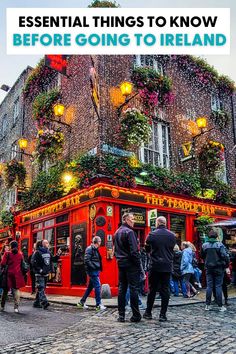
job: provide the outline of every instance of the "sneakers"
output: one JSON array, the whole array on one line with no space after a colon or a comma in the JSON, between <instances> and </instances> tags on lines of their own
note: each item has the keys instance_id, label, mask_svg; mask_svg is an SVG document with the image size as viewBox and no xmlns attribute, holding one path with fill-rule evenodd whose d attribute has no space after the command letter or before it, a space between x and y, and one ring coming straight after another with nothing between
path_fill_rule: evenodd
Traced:
<instances>
[{"instance_id":1,"label":"sneakers","mask_svg":"<svg viewBox=\"0 0 236 354\"><path fill-rule=\"evenodd\" d=\"M42 308L42 305L39 303L33 303L33 307L36 308Z\"/></svg>"},{"instance_id":2,"label":"sneakers","mask_svg":"<svg viewBox=\"0 0 236 354\"><path fill-rule=\"evenodd\" d=\"M99 304L101 305L96 306L96 310L98 311L102 311L106 310L106 306L102 305L104 304Z\"/></svg>"},{"instance_id":3,"label":"sneakers","mask_svg":"<svg viewBox=\"0 0 236 354\"><path fill-rule=\"evenodd\" d=\"M50 305L50 303L48 302L44 302L46 303L42 303L42 306L45 311Z\"/></svg>"},{"instance_id":4,"label":"sneakers","mask_svg":"<svg viewBox=\"0 0 236 354\"><path fill-rule=\"evenodd\" d=\"M19 313L19 309L17 308L15 308L14 311L15 313Z\"/></svg>"},{"instance_id":5,"label":"sneakers","mask_svg":"<svg viewBox=\"0 0 236 354\"><path fill-rule=\"evenodd\" d=\"M139 317L134 317L133 315L130 319L130 322L137 323L141 321L141 316Z\"/></svg>"},{"instance_id":6,"label":"sneakers","mask_svg":"<svg viewBox=\"0 0 236 354\"><path fill-rule=\"evenodd\" d=\"M84 303L78 302L76 306L80 309L88 309L88 306Z\"/></svg>"},{"instance_id":7,"label":"sneakers","mask_svg":"<svg viewBox=\"0 0 236 354\"><path fill-rule=\"evenodd\" d=\"M225 306L221 306L220 308L219 306L219 312L223 312L227 311L227 308Z\"/></svg>"},{"instance_id":8,"label":"sneakers","mask_svg":"<svg viewBox=\"0 0 236 354\"><path fill-rule=\"evenodd\" d=\"M162 314L160 314L159 318L159 322L166 322L167 320L167 319L166 315Z\"/></svg>"},{"instance_id":9,"label":"sneakers","mask_svg":"<svg viewBox=\"0 0 236 354\"><path fill-rule=\"evenodd\" d=\"M124 316L120 316L117 318L117 322L119 322L124 323L125 321L125 317Z\"/></svg>"},{"instance_id":10,"label":"sneakers","mask_svg":"<svg viewBox=\"0 0 236 354\"><path fill-rule=\"evenodd\" d=\"M152 314L150 314L145 311L144 315L143 313L143 318L150 320L152 320Z\"/></svg>"},{"instance_id":11,"label":"sneakers","mask_svg":"<svg viewBox=\"0 0 236 354\"><path fill-rule=\"evenodd\" d=\"M210 305L206 305L205 307L205 311L208 311L212 309L212 306Z\"/></svg>"}]
</instances>

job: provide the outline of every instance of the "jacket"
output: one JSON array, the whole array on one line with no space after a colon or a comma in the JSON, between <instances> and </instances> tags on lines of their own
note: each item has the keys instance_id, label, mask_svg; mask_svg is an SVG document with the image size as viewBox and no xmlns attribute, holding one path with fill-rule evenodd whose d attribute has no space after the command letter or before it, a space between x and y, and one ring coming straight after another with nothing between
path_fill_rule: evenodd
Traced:
<instances>
[{"instance_id":1,"label":"jacket","mask_svg":"<svg viewBox=\"0 0 236 354\"><path fill-rule=\"evenodd\" d=\"M114 238L114 244L115 256L117 260L118 264L119 267L124 268L128 267L128 268L132 267L141 270L141 261L140 254L138 246L138 242L137 237L133 229L126 224L122 224L116 232Z\"/></svg>"},{"instance_id":2,"label":"jacket","mask_svg":"<svg viewBox=\"0 0 236 354\"><path fill-rule=\"evenodd\" d=\"M181 278L181 266L182 252L180 251L174 251L173 264L173 269L172 276L175 278Z\"/></svg>"},{"instance_id":3,"label":"jacket","mask_svg":"<svg viewBox=\"0 0 236 354\"><path fill-rule=\"evenodd\" d=\"M173 249L176 243L176 239L175 234L167 229L164 225L160 225L155 231L150 232L146 240L145 248L147 252L150 252L151 259L150 264L150 269L159 272L172 272L173 264L173 257L174 251Z\"/></svg>"},{"instance_id":4,"label":"jacket","mask_svg":"<svg viewBox=\"0 0 236 354\"><path fill-rule=\"evenodd\" d=\"M186 248L182 251L181 268L181 272L183 275L186 274L192 274L194 273L193 262L193 250L189 247L187 248Z\"/></svg>"},{"instance_id":5,"label":"jacket","mask_svg":"<svg viewBox=\"0 0 236 354\"><path fill-rule=\"evenodd\" d=\"M61 256L53 256L48 249L49 248L39 247L39 249L35 251L33 255L32 254L31 263L32 267L35 274L36 275L48 276L50 272L54 271L53 270L53 262L57 262L60 257Z\"/></svg>"},{"instance_id":6,"label":"jacket","mask_svg":"<svg viewBox=\"0 0 236 354\"><path fill-rule=\"evenodd\" d=\"M203 244L202 249L202 257L205 261L205 268L208 270L223 270L229 266L229 257L228 253L227 253L224 245L216 240L212 240Z\"/></svg>"},{"instance_id":7,"label":"jacket","mask_svg":"<svg viewBox=\"0 0 236 354\"><path fill-rule=\"evenodd\" d=\"M19 251L11 252L13 251L9 252L5 252L2 259L1 264L1 266L5 266L8 265L7 280L7 289L10 290L11 288L16 289L20 289L20 288L25 286L25 282L24 277L21 270L21 263L23 259L23 255Z\"/></svg>"},{"instance_id":8,"label":"jacket","mask_svg":"<svg viewBox=\"0 0 236 354\"><path fill-rule=\"evenodd\" d=\"M98 248L92 245L88 246L85 251L84 261L86 272L89 273L93 271L102 271L102 259L100 254Z\"/></svg>"}]
</instances>

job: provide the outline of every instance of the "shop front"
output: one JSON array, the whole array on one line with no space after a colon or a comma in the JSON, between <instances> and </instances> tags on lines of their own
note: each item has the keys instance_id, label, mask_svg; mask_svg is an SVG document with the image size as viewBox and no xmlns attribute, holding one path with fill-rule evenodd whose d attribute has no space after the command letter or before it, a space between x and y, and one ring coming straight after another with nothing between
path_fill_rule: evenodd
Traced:
<instances>
[{"instance_id":1,"label":"shop front","mask_svg":"<svg viewBox=\"0 0 236 354\"><path fill-rule=\"evenodd\" d=\"M130 189L114 186L101 182L89 188L82 190L34 210L20 214L17 221L17 229L21 236L21 247L26 256L32 253L33 245L37 240L48 239L52 253L56 254L60 247L63 253L59 262L55 266L55 270L49 280L48 293L71 295L82 295L86 285L86 275L83 261L85 249L91 242L93 235L99 235L102 240L100 251L103 259L103 270L100 281L104 284L109 284L113 295L117 294L118 280L118 269L113 253L114 234L121 222L121 217L124 212L133 212L135 217L135 229L141 245L144 245L145 239L150 230L154 227L156 217L162 215L167 218L168 228L175 233L179 244L184 240L195 241L195 234L194 221L198 215L207 214L218 220L230 218L236 210L230 206L205 203L199 200L187 198L179 195L160 194L152 189L141 187ZM25 290L30 291L30 282Z\"/></svg>"},{"instance_id":2,"label":"shop front","mask_svg":"<svg viewBox=\"0 0 236 354\"><path fill-rule=\"evenodd\" d=\"M0 229L0 253L2 249L5 244L9 244L13 239L13 233L11 229L9 228L3 228L5 229Z\"/></svg>"}]
</instances>

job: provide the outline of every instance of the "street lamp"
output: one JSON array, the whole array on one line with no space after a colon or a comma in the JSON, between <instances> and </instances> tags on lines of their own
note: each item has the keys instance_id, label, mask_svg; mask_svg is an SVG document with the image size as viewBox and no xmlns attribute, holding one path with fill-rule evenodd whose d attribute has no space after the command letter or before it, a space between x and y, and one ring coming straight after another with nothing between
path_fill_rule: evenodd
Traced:
<instances>
[{"instance_id":1,"label":"street lamp","mask_svg":"<svg viewBox=\"0 0 236 354\"><path fill-rule=\"evenodd\" d=\"M71 125L65 122L61 121L61 117L64 115L65 107L61 102L57 102L53 107L53 111L56 118L57 117L60 119L50 119L51 121L56 123L67 127L70 133L71 133Z\"/></svg>"},{"instance_id":2,"label":"street lamp","mask_svg":"<svg viewBox=\"0 0 236 354\"><path fill-rule=\"evenodd\" d=\"M69 172L65 172L62 176L62 179L65 184L69 184L72 180L73 178L73 174Z\"/></svg>"},{"instance_id":3,"label":"street lamp","mask_svg":"<svg viewBox=\"0 0 236 354\"><path fill-rule=\"evenodd\" d=\"M196 121L198 128L202 130L202 129L206 128L207 124L207 119L204 117L200 117L196 119Z\"/></svg>"},{"instance_id":4,"label":"street lamp","mask_svg":"<svg viewBox=\"0 0 236 354\"><path fill-rule=\"evenodd\" d=\"M125 96L125 100L117 109L118 116L120 116L122 111L122 108L128 104L132 99L138 95L138 92L134 94L131 97L131 95L133 91L133 84L131 82L127 81L123 81L120 85L121 94L124 96Z\"/></svg>"},{"instance_id":5,"label":"street lamp","mask_svg":"<svg viewBox=\"0 0 236 354\"><path fill-rule=\"evenodd\" d=\"M20 149L20 152L16 151L16 152L26 156L33 157L33 155L25 152L24 150L28 147L28 140L26 138L22 137L23 138L20 138L17 142Z\"/></svg>"}]
</instances>

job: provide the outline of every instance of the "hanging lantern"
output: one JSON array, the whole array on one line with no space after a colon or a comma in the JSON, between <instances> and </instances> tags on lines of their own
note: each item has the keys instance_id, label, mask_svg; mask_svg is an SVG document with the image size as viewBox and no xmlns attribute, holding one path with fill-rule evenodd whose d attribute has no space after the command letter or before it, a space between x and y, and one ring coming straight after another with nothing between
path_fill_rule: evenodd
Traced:
<instances>
[{"instance_id":1,"label":"hanging lantern","mask_svg":"<svg viewBox=\"0 0 236 354\"><path fill-rule=\"evenodd\" d=\"M60 117L63 116L65 108L65 106L61 103L56 103L53 107L54 114L56 117Z\"/></svg>"},{"instance_id":2,"label":"hanging lantern","mask_svg":"<svg viewBox=\"0 0 236 354\"><path fill-rule=\"evenodd\" d=\"M69 172L65 172L62 176L62 179L65 184L69 184L72 180L73 178L73 174Z\"/></svg>"},{"instance_id":3,"label":"hanging lantern","mask_svg":"<svg viewBox=\"0 0 236 354\"><path fill-rule=\"evenodd\" d=\"M207 119L204 117L199 117L199 119L198 117L196 121L198 128L202 129L205 128L206 128L207 124Z\"/></svg>"},{"instance_id":4,"label":"hanging lantern","mask_svg":"<svg viewBox=\"0 0 236 354\"><path fill-rule=\"evenodd\" d=\"M28 144L28 140L27 139L22 137L22 139L21 137L18 141L19 148L22 150L25 150L27 148Z\"/></svg>"},{"instance_id":5,"label":"hanging lantern","mask_svg":"<svg viewBox=\"0 0 236 354\"><path fill-rule=\"evenodd\" d=\"M122 95L127 96L129 96L132 92L133 88L133 84L131 82L125 81L121 83L120 88Z\"/></svg>"}]
</instances>

